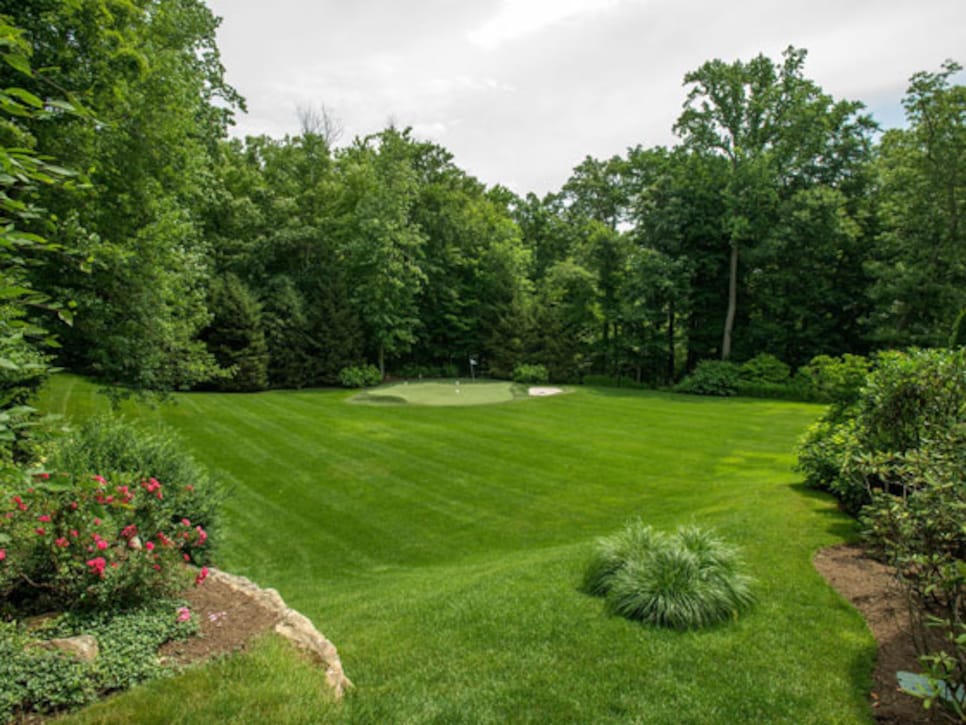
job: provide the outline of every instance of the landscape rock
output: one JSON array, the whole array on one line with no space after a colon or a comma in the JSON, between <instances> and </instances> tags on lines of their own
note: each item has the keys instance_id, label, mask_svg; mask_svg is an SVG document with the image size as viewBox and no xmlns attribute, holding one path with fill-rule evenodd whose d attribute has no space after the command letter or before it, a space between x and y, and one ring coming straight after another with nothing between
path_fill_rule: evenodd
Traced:
<instances>
[{"instance_id":1,"label":"landscape rock","mask_svg":"<svg viewBox=\"0 0 966 725\"><path fill-rule=\"evenodd\" d=\"M336 699L341 699L349 688L354 686L345 674L336 647L318 631L314 624L305 616L287 605L275 589L262 589L247 578L211 568L209 576L213 579L221 582L230 588L251 598L263 607L275 613L277 620L274 628L277 633L291 642L297 647L307 652L324 667L326 680Z\"/></svg>"},{"instance_id":2,"label":"landscape rock","mask_svg":"<svg viewBox=\"0 0 966 725\"><path fill-rule=\"evenodd\" d=\"M39 643L37 646L49 650L58 650L75 657L79 660L89 662L96 660L99 654L99 648L97 640L92 635L79 635L67 638L56 638Z\"/></svg>"}]
</instances>

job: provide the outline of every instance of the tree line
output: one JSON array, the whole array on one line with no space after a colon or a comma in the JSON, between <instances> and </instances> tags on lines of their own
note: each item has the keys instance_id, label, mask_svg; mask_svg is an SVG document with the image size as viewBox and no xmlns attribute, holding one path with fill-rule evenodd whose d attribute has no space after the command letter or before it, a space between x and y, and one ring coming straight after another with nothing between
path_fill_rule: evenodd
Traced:
<instances>
[{"instance_id":1,"label":"tree line","mask_svg":"<svg viewBox=\"0 0 966 725\"><path fill-rule=\"evenodd\" d=\"M744 360L768 352L796 368L818 354L866 353L878 348L944 345L966 301L966 233L959 217L966 187L966 94L955 61L912 76L905 99L906 127L882 132L860 102L833 98L805 75L806 51L790 47L780 59L711 60L687 75L674 147L637 146L609 159L585 158L558 191L541 197L483 184L459 168L448 150L394 126L341 145L329 116L308 113L296 136L228 139L228 128L245 102L226 81L215 41L218 21L200 0L0 0L0 10L25 60L0 66L1 87L18 91L1 109L0 145L57 164L71 179L26 178L6 165L5 198L31 211L16 215L2 207L4 225L47 243L9 253L4 261L6 287L30 290L59 305L12 299L6 307L59 339L57 364L133 388L250 390L332 384L344 367L371 361L385 374L467 374L471 357L492 376L506 376L520 363L543 364L555 381L579 381L590 372L657 385L674 382L703 359ZM55 320L70 308L73 325Z\"/></svg>"}]
</instances>

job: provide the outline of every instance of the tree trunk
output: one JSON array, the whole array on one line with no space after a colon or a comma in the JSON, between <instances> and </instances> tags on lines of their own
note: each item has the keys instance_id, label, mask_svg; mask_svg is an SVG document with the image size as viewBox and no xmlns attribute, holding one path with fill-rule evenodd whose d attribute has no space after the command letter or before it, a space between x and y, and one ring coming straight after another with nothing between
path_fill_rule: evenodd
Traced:
<instances>
[{"instance_id":1,"label":"tree trunk","mask_svg":"<svg viewBox=\"0 0 966 725\"><path fill-rule=\"evenodd\" d=\"M728 306L725 321L723 335L721 357L723 361L729 360L731 355L732 339L732 333L736 311L737 279L739 247L737 241L732 241L729 270Z\"/></svg>"},{"instance_id":2,"label":"tree trunk","mask_svg":"<svg viewBox=\"0 0 966 725\"><path fill-rule=\"evenodd\" d=\"M669 302L668 313L668 321L667 344L668 344L666 382L671 385L674 382L675 372L675 306L673 300Z\"/></svg>"},{"instance_id":3,"label":"tree trunk","mask_svg":"<svg viewBox=\"0 0 966 725\"><path fill-rule=\"evenodd\" d=\"M385 348L383 344L380 344L379 349L378 357L379 367L381 379L385 380Z\"/></svg>"}]
</instances>

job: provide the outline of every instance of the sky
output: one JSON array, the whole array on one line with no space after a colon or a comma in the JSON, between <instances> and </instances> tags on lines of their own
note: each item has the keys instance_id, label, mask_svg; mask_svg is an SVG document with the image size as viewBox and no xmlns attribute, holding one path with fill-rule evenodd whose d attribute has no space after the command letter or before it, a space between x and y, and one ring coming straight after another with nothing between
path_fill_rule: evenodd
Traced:
<instances>
[{"instance_id":1,"label":"sky","mask_svg":"<svg viewBox=\"0 0 966 725\"><path fill-rule=\"evenodd\" d=\"M457 165L488 185L501 184L521 194L556 192L586 155L604 159L635 146L674 145L673 127L686 96L683 76L709 59L748 60L761 52L776 60L789 45L809 50L804 73L837 99L861 100L885 129L903 124L901 103L910 75L919 70L935 71L949 57L966 65L966 0L563 0L271 0L206 0L212 11L223 19L217 38L228 80L247 100L248 114L239 114L233 135L266 134L277 137L300 132L299 109L324 109L343 126L342 144L393 124L450 150Z\"/></svg>"}]
</instances>

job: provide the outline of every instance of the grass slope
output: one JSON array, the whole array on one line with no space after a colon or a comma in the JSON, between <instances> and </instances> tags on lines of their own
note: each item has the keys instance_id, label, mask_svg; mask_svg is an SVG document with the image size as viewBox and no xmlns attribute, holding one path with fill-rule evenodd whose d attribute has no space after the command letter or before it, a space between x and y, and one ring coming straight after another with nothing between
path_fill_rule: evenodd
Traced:
<instances>
[{"instance_id":1,"label":"grass slope","mask_svg":"<svg viewBox=\"0 0 966 725\"><path fill-rule=\"evenodd\" d=\"M189 394L156 410L128 405L130 415L165 421L181 432L198 457L232 487L222 565L278 589L290 604L304 612L336 643L357 691L339 708L317 696L295 712L278 710L278 721L419 722L865 722L874 644L859 615L824 584L809 562L815 549L852 535L853 528L828 499L800 488L790 470L794 440L819 408L774 401L720 400L620 390L581 389L569 395L479 407L347 406L348 393L336 391L276 392L249 395ZM735 623L699 632L661 632L605 614L600 601L576 591L595 537L610 533L636 515L663 530L688 522L711 527L742 548L749 572L758 579L756 608ZM177 700L198 703L173 719L192 721L249 717L236 701L230 716L198 695L196 682L215 676L206 672L124 695L84 716L109 722L111 711L134 721ZM65 375L54 380L45 398L46 409L84 416L104 405L84 381ZM257 702L265 674L256 656L231 665L236 682L251 681L251 716L265 717Z\"/></svg>"}]
</instances>

